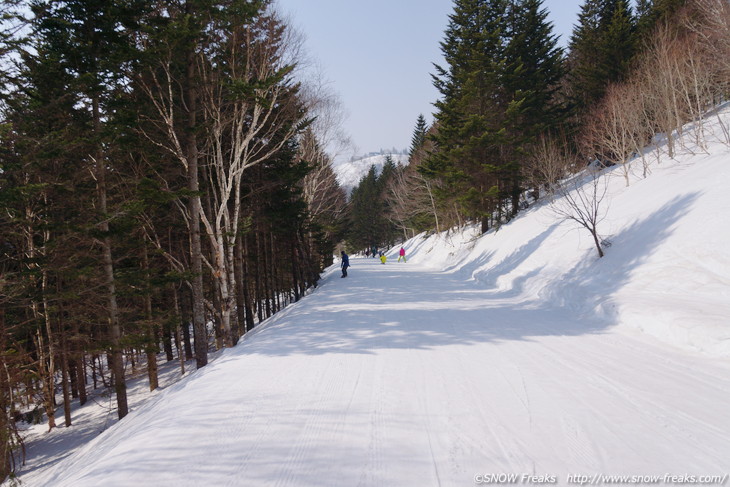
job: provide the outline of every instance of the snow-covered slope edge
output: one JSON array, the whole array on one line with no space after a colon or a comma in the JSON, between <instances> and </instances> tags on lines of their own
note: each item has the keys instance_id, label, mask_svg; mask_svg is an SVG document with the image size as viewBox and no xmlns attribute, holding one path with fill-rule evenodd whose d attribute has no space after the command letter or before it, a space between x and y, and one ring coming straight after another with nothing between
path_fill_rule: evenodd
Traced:
<instances>
[{"instance_id":1,"label":"snow-covered slope edge","mask_svg":"<svg viewBox=\"0 0 730 487\"><path fill-rule=\"evenodd\" d=\"M643 179L641 159L633 160L631 182L627 188L620 166L610 169L610 201L606 202L607 216L598 231L613 244L599 260L589 234L569 222L561 222L545 203L528 210L498 230L479 236L474 228L446 236L417 237L406 244L412 260L473 278L493 292L494 299L507 295L542 306L549 304L568 308L577 315L605 320L630 332L641 331L678 347L717 357L730 357L730 182L730 147L710 138L706 148L699 148L689 141L692 134L688 133L684 150L672 160L661 147L647 153L651 173ZM722 134L720 127L708 126L708 133ZM730 110L726 109L721 114L726 124L730 118Z\"/></svg>"}]
</instances>

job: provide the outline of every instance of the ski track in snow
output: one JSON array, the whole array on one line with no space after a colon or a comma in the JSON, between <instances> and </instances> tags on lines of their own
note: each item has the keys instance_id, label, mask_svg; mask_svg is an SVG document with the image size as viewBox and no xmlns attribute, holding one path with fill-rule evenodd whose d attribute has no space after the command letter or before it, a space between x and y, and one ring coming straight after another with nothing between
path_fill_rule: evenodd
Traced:
<instances>
[{"instance_id":1,"label":"ski track in snow","mask_svg":"<svg viewBox=\"0 0 730 487\"><path fill-rule=\"evenodd\" d=\"M285 310L202 370L162 393L152 406L141 408L55 467L20 479L31 485L78 486L196 486L205 485L340 486L474 485L475 474L552 474L564 485L568 474L672 474L715 475L730 472L730 430L726 411L730 390L730 363L679 351L651 340L579 318L560 308L538 308L517 298L494 295L476 283L410 263L381 265L373 259L354 258L348 279L340 279L333 268L315 292Z\"/></svg>"},{"instance_id":2,"label":"ski track in snow","mask_svg":"<svg viewBox=\"0 0 730 487\"><path fill-rule=\"evenodd\" d=\"M714 143L705 154L678 154L673 161L658 154L649 179L635 177L628 188L621 177L611 177L611 209L604 227L614 244L604 258L596 261L586 236L558 222L541 202L495 232L469 237L469 230L407 241L408 264L352 257L350 277L341 280L336 265L325 272L320 288L248 333L236 348L214 353L208 366L171 385L174 368L164 365L163 388L148 395L137 380L131 414L104 431L114 411L90 404L73 411L74 426L39 435L42 425L32 427L31 460L19 479L27 486L110 487L149 486L475 486L475 475L555 475L558 485L567 485L569 475L730 475L730 327L730 260L727 252L730 167L728 146Z\"/></svg>"}]
</instances>

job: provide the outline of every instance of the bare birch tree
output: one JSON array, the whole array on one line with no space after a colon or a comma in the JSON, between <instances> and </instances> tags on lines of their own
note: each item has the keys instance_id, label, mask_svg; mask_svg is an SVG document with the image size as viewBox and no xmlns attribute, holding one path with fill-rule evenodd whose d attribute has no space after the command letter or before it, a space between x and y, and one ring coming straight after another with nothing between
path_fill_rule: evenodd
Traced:
<instances>
[{"instance_id":1,"label":"bare birch tree","mask_svg":"<svg viewBox=\"0 0 730 487\"><path fill-rule=\"evenodd\" d=\"M554 197L561 182L568 177L575 168L575 160L566 151L566 140L559 142L554 138L547 136L540 136L530 151L530 156L522 167L522 175L526 183L534 189L535 199L539 198L543 192L550 196Z\"/></svg>"},{"instance_id":2,"label":"bare birch tree","mask_svg":"<svg viewBox=\"0 0 730 487\"><path fill-rule=\"evenodd\" d=\"M134 76L136 86L151 104L152 112L141 117L145 124L140 130L150 142L179 163L185 175L188 194L186 205L181 202L178 207L188 229L190 260L189 268L191 275L188 282L192 295L192 317L194 337L194 349L197 369L207 365L208 341L204 305L202 251L200 227L201 209L199 170L199 137L202 130L199 125L198 104L200 82L197 73L197 58L203 21L196 19L194 9L190 3L186 3L179 11L170 10L172 22L183 22L186 17L199 29L182 41L175 37L143 40L145 49L154 53L154 61L145 69ZM183 264L164 253L176 270L182 270ZM149 236L154 233L153 225L149 224L144 227ZM150 238L151 243L159 242L158 238ZM165 252L159 244L158 250Z\"/></svg>"},{"instance_id":3,"label":"bare birch tree","mask_svg":"<svg viewBox=\"0 0 730 487\"><path fill-rule=\"evenodd\" d=\"M651 133L645 118L643 104L644 100L642 86L633 81L609 86L601 104L594 110L584 125L581 137L582 148L584 153L605 163L608 162L620 165L627 187L630 183L630 167L629 162L636 156L642 155L644 146L650 141ZM646 163L644 167L646 172Z\"/></svg>"},{"instance_id":4,"label":"bare birch tree","mask_svg":"<svg viewBox=\"0 0 730 487\"><path fill-rule=\"evenodd\" d=\"M233 326L236 282L234 269L236 240L239 234L241 220L242 182L246 170L272 157L301 130L306 110L297 94L297 86L290 75L294 69L300 42L272 10L255 18L250 24L235 25L215 41L221 45L216 50L222 54L218 59L210 60L203 49L198 57L198 68L203 81L200 102L209 131L205 148L206 171L212 203L208 212L201 210L201 222L206 231L213 254L208 262L218 293L218 314L226 346L234 345L238 338Z\"/></svg>"},{"instance_id":5,"label":"bare birch tree","mask_svg":"<svg viewBox=\"0 0 730 487\"><path fill-rule=\"evenodd\" d=\"M606 202L608 186L608 179L603 173L599 163L593 163L580 170L580 162L576 155L567 150L566 142L545 136L539 139L532 150L523 173L527 182L539 191L545 191L549 198L548 204L552 212L560 219L574 222L590 233L599 257L603 257L604 253L598 227L607 213Z\"/></svg>"},{"instance_id":6,"label":"bare birch tree","mask_svg":"<svg viewBox=\"0 0 730 487\"><path fill-rule=\"evenodd\" d=\"M550 204L551 209L559 218L573 222L590 233L599 258L605 256L598 227L605 217L607 212L608 178L603 173L600 167L590 166L589 167L561 182L557 187L556 194L557 198L553 199Z\"/></svg>"}]
</instances>

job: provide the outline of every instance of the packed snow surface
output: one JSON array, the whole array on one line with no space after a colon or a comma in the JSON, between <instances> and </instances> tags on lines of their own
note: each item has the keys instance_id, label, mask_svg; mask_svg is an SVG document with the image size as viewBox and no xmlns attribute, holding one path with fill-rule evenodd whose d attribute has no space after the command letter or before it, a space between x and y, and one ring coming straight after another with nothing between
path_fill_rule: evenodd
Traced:
<instances>
[{"instance_id":1,"label":"packed snow surface","mask_svg":"<svg viewBox=\"0 0 730 487\"><path fill-rule=\"evenodd\" d=\"M610 199L600 231L612 244L598 260L589 234L555 218L547 204L538 204L495 232L479 236L470 230L429 237L419 236L405 243L408 263L396 263L398 247L392 249L387 263L352 255L348 279L341 279L336 265L326 272L318 289L250 332L238 346L133 409L128 416L59 462L42 456L43 444L30 445L36 456L20 479L30 486L342 486L466 486L518 477L517 484L617 483L615 476L626 475L622 484L726 483L730 468L730 204L730 150L721 144L653 164L646 179L637 160L627 187L620 168L612 169ZM83 408L74 413L79 426L83 424ZM50 433L59 437L72 426Z\"/></svg>"}]
</instances>

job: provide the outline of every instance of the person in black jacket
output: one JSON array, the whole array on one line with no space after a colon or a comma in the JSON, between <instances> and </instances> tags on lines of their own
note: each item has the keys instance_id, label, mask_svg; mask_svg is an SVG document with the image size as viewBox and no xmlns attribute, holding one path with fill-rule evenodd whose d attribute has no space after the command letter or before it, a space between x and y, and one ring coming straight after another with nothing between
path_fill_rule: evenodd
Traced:
<instances>
[{"instance_id":1,"label":"person in black jacket","mask_svg":"<svg viewBox=\"0 0 730 487\"><path fill-rule=\"evenodd\" d=\"M341 251L341 262L342 276L340 277L344 278L347 277L347 269L350 265L349 262L349 258L345 251Z\"/></svg>"}]
</instances>

